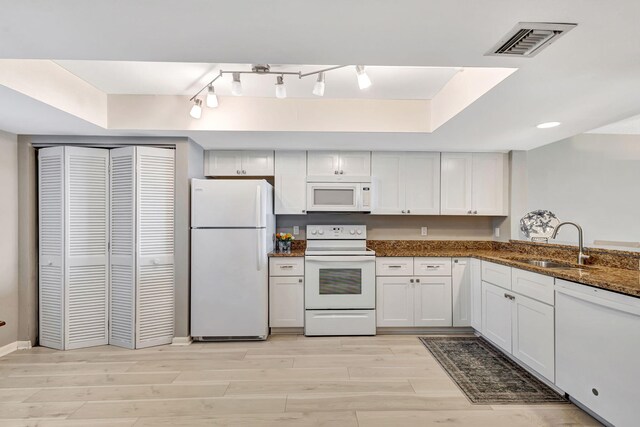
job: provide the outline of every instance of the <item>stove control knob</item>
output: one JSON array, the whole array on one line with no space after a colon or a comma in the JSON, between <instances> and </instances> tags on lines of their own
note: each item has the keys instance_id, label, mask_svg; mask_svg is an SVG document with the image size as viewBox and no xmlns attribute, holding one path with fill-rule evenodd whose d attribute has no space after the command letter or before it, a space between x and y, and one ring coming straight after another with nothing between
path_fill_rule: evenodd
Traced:
<instances>
[{"instance_id":1,"label":"stove control knob","mask_svg":"<svg viewBox=\"0 0 640 427\"><path fill-rule=\"evenodd\" d=\"M353 235L357 232L353 229L351 229L350 232L351 235Z\"/></svg>"},{"instance_id":2,"label":"stove control knob","mask_svg":"<svg viewBox=\"0 0 640 427\"><path fill-rule=\"evenodd\" d=\"M361 235L362 234L362 230L360 229L358 229L357 232L358 235Z\"/></svg>"},{"instance_id":3,"label":"stove control knob","mask_svg":"<svg viewBox=\"0 0 640 427\"><path fill-rule=\"evenodd\" d=\"M312 235L316 235L317 234L317 230L313 229L312 228L311 233Z\"/></svg>"},{"instance_id":4,"label":"stove control knob","mask_svg":"<svg viewBox=\"0 0 640 427\"><path fill-rule=\"evenodd\" d=\"M318 233L319 235L323 235L324 234L324 230L319 230Z\"/></svg>"}]
</instances>

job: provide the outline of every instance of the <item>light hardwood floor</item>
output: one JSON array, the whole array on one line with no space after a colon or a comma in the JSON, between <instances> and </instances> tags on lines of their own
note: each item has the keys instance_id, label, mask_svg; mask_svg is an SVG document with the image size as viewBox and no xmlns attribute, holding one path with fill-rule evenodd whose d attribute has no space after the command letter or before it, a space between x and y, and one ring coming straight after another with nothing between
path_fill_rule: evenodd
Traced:
<instances>
[{"instance_id":1,"label":"light hardwood floor","mask_svg":"<svg viewBox=\"0 0 640 427\"><path fill-rule=\"evenodd\" d=\"M109 346L63 352L39 347L15 352L0 359L0 426L279 426L324 426L328 427L413 426L445 425L450 426L598 426L597 422L575 406L564 404L532 405L472 405L465 397L415 336L308 338L301 336L274 336L265 342L227 343L196 343L189 346L166 346L134 351Z\"/></svg>"}]
</instances>

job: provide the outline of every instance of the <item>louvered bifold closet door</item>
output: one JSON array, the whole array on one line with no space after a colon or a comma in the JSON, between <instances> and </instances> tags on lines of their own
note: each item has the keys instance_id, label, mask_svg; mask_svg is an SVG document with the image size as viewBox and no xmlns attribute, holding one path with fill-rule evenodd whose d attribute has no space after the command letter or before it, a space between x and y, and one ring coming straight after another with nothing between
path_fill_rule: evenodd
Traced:
<instances>
[{"instance_id":1,"label":"louvered bifold closet door","mask_svg":"<svg viewBox=\"0 0 640 427\"><path fill-rule=\"evenodd\" d=\"M175 182L174 150L148 147L136 147L137 153L137 225L137 256L136 319L136 348L140 348L170 343L174 334L174 216Z\"/></svg>"},{"instance_id":2,"label":"louvered bifold closet door","mask_svg":"<svg viewBox=\"0 0 640 427\"><path fill-rule=\"evenodd\" d=\"M53 147L39 150L38 155L39 216L39 345L60 350L64 349L64 213L64 147Z\"/></svg>"},{"instance_id":3,"label":"louvered bifold closet door","mask_svg":"<svg viewBox=\"0 0 640 427\"><path fill-rule=\"evenodd\" d=\"M65 291L65 349L71 349L108 344L108 271L109 181L108 177L109 151L104 149L73 147L65 147Z\"/></svg>"},{"instance_id":4,"label":"louvered bifold closet door","mask_svg":"<svg viewBox=\"0 0 640 427\"><path fill-rule=\"evenodd\" d=\"M136 146L110 150L111 164L111 171L110 175L111 187L110 203L111 207L110 224L111 243L110 264L110 319L109 344L132 349L135 348L135 255L136 191Z\"/></svg>"}]
</instances>

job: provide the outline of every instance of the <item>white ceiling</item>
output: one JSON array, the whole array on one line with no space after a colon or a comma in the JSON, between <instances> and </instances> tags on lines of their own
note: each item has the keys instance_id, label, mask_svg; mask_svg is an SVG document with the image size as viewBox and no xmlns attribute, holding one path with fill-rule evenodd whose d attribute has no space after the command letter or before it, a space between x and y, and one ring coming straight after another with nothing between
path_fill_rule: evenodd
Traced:
<instances>
[{"instance_id":1,"label":"white ceiling","mask_svg":"<svg viewBox=\"0 0 640 427\"><path fill-rule=\"evenodd\" d=\"M399 135L378 135L366 143L366 135L331 134L282 138L289 142L273 143L277 138L262 138L262 134L202 132L193 134L197 141L210 146L262 145L324 145L312 141L343 141L342 147L424 150L529 149L640 114L640 27L637 23L640 7L638 0L595 1L577 0L514 0L507 2L503 0L397 0L393 2L373 0L302 2L298 0L211 2L196 0L142 0L116 3L109 0L35 0L27 2L0 0L0 58L32 58L62 60L185 62L201 64L237 63L310 64L362 64L373 66L464 67L517 67L518 71L431 134ZM577 27L533 58L503 58L483 55L519 21L578 23ZM32 116L29 109L16 109L15 104L0 97L0 117L12 117L21 123L20 131L33 127L35 132L47 132L40 116ZM50 133L77 132L83 121L67 126L51 127ZM549 121L563 122L558 128L539 130L534 125ZM9 123L4 130L13 131L16 127Z\"/></svg>"},{"instance_id":2,"label":"white ceiling","mask_svg":"<svg viewBox=\"0 0 640 427\"><path fill-rule=\"evenodd\" d=\"M193 95L217 76L220 70L231 71L250 71L251 64L216 64L165 62L91 61L58 60L58 64L72 73L106 93L111 94L174 95ZM366 67L366 72L374 83L368 90L359 90L354 66L325 73L326 89L324 97L329 98L420 99L431 99L458 72L459 68L447 67L400 67L372 66ZM242 75L243 95L254 97L274 97L276 75ZM311 98L316 76L310 76L300 79L296 76L284 76L288 97L301 98ZM330 65L272 65L270 70L281 72L298 72L307 73L332 66ZM226 74L215 83L216 92L223 97L231 95L231 75Z\"/></svg>"},{"instance_id":3,"label":"white ceiling","mask_svg":"<svg viewBox=\"0 0 640 427\"><path fill-rule=\"evenodd\" d=\"M592 130L587 133L602 134L622 134L633 135L640 134L640 115L638 115Z\"/></svg>"}]
</instances>

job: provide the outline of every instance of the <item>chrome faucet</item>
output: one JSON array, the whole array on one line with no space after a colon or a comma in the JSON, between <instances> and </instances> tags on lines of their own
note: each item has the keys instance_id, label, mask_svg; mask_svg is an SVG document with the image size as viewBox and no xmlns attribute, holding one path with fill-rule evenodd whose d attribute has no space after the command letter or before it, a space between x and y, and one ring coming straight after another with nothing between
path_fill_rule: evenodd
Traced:
<instances>
[{"instance_id":1,"label":"chrome faucet","mask_svg":"<svg viewBox=\"0 0 640 427\"><path fill-rule=\"evenodd\" d=\"M556 226L551 239L555 239L557 235L560 228L565 225L572 225L576 227L578 231L578 245L579 249L577 261L577 265L584 265L585 263L584 261L590 258L588 255L584 254L583 237L583 231L581 226L573 222L562 222Z\"/></svg>"}]
</instances>

